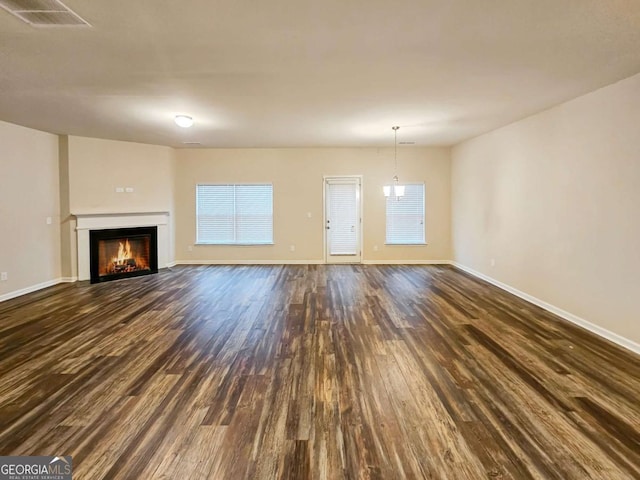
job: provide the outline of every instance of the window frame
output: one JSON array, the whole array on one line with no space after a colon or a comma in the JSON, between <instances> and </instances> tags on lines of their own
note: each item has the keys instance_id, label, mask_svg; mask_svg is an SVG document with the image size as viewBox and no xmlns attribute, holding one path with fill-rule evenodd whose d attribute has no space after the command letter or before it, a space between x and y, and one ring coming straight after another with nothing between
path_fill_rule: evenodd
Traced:
<instances>
[{"instance_id":1,"label":"window frame","mask_svg":"<svg viewBox=\"0 0 640 480\"><path fill-rule=\"evenodd\" d=\"M249 246L254 247L274 245L275 243L274 239L275 235L274 228L274 207L273 182L248 182L230 183L226 183L197 183L195 190L195 218L196 236L194 245L233 246ZM271 240L268 242L253 243L241 242L216 242L200 240L199 223L199 188L208 186L213 187L234 187L234 206L236 202L235 195L235 187L240 186L267 186L271 187ZM234 232L236 232L236 215L235 211L233 216L234 226Z\"/></svg>"},{"instance_id":2,"label":"window frame","mask_svg":"<svg viewBox=\"0 0 640 480\"><path fill-rule=\"evenodd\" d=\"M425 182L407 182L402 184L406 186L414 186L418 185L422 187L422 241L409 243L399 242L389 242L387 238L388 223L387 202L391 199L397 201L393 195L385 198L385 246L423 246L427 245L426 222L426 187Z\"/></svg>"}]
</instances>

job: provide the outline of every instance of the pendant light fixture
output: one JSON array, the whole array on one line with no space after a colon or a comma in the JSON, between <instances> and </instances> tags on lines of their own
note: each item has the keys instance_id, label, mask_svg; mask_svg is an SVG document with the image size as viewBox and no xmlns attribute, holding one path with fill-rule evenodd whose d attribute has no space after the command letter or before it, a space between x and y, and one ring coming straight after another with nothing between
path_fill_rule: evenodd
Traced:
<instances>
[{"instance_id":1,"label":"pendant light fixture","mask_svg":"<svg viewBox=\"0 0 640 480\"><path fill-rule=\"evenodd\" d=\"M393 185L389 185L383 186L383 190L385 197L390 197L393 189L393 194L398 201L404 195L405 189L405 185L400 185L397 173L397 132L400 127L398 126L393 126L392 129L394 132L394 168Z\"/></svg>"}]
</instances>

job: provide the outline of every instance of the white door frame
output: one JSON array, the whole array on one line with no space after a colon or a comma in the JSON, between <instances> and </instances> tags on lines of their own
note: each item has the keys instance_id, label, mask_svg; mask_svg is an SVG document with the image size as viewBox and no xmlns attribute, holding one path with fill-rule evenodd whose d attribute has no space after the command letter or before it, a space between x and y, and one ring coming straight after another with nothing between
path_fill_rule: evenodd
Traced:
<instances>
[{"instance_id":1,"label":"white door frame","mask_svg":"<svg viewBox=\"0 0 640 480\"><path fill-rule=\"evenodd\" d=\"M363 241L364 233L363 235L364 216L363 197L364 199L363 190L363 175L323 175L323 182L322 186L323 198L323 220L322 224L323 232L323 249L324 263L328 265L327 238L327 233L326 224L327 220L326 195L327 179L358 179L359 183L360 203L359 201L360 219L359 238L360 260L361 261L352 263L363 263Z\"/></svg>"}]
</instances>

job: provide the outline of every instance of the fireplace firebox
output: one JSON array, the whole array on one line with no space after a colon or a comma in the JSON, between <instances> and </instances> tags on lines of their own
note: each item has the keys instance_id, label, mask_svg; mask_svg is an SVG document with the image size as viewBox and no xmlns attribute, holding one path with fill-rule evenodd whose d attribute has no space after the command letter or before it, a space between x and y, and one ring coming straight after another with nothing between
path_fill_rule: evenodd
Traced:
<instances>
[{"instance_id":1,"label":"fireplace firebox","mask_svg":"<svg viewBox=\"0 0 640 480\"><path fill-rule=\"evenodd\" d=\"M90 283L96 283L130 277L158 273L157 226L152 227L144 227L97 230L90 230Z\"/></svg>"}]
</instances>

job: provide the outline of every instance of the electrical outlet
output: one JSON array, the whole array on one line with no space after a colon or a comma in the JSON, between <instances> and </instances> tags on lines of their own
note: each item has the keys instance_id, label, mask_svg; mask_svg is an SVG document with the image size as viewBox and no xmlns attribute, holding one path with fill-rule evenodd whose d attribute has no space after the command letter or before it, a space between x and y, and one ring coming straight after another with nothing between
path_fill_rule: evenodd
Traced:
<instances>
[{"instance_id":1,"label":"electrical outlet","mask_svg":"<svg viewBox=\"0 0 640 480\"><path fill-rule=\"evenodd\" d=\"M125 190L126 193L132 193L134 192L134 188L132 187L126 187Z\"/></svg>"},{"instance_id":2,"label":"electrical outlet","mask_svg":"<svg viewBox=\"0 0 640 480\"><path fill-rule=\"evenodd\" d=\"M192 245L188 245L187 248L188 251L193 251L193 247Z\"/></svg>"},{"instance_id":3,"label":"electrical outlet","mask_svg":"<svg viewBox=\"0 0 640 480\"><path fill-rule=\"evenodd\" d=\"M373 250L374 251L378 251L379 247L378 249L378 245L374 245Z\"/></svg>"},{"instance_id":4,"label":"electrical outlet","mask_svg":"<svg viewBox=\"0 0 640 480\"><path fill-rule=\"evenodd\" d=\"M290 251L293 252L294 252L296 248L295 245L290 245Z\"/></svg>"},{"instance_id":5,"label":"electrical outlet","mask_svg":"<svg viewBox=\"0 0 640 480\"><path fill-rule=\"evenodd\" d=\"M46 223L47 225L51 225L52 223L52 217L46 217Z\"/></svg>"},{"instance_id":6,"label":"electrical outlet","mask_svg":"<svg viewBox=\"0 0 640 480\"><path fill-rule=\"evenodd\" d=\"M115 187L115 192L118 193L124 193L124 188L122 187Z\"/></svg>"},{"instance_id":7,"label":"electrical outlet","mask_svg":"<svg viewBox=\"0 0 640 480\"><path fill-rule=\"evenodd\" d=\"M0 281L7 281L8 279L8 273L6 272L1 272L0 275Z\"/></svg>"},{"instance_id":8,"label":"electrical outlet","mask_svg":"<svg viewBox=\"0 0 640 480\"><path fill-rule=\"evenodd\" d=\"M308 217L306 218L312 218L312 214L311 212L307 212L306 216Z\"/></svg>"},{"instance_id":9,"label":"electrical outlet","mask_svg":"<svg viewBox=\"0 0 640 480\"><path fill-rule=\"evenodd\" d=\"M491 267L495 267L495 263L496 263L494 258L493 257L490 261L490 263Z\"/></svg>"}]
</instances>

